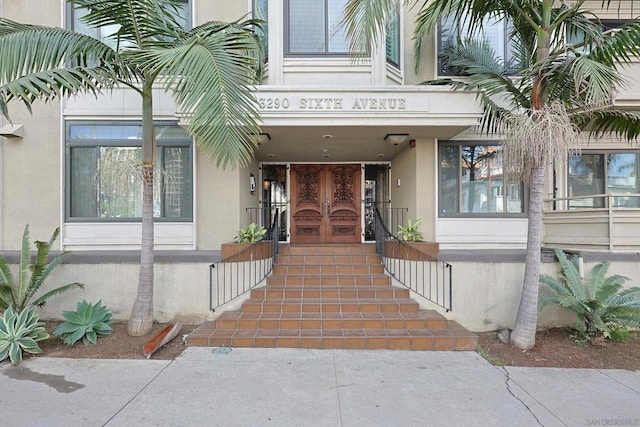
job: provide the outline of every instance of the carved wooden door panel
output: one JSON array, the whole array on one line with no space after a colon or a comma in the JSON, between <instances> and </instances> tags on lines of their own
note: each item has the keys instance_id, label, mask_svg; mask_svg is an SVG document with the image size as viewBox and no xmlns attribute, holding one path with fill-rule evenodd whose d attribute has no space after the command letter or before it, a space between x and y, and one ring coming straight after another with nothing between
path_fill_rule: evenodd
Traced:
<instances>
[{"instance_id":1,"label":"carved wooden door panel","mask_svg":"<svg viewBox=\"0 0 640 427\"><path fill-rule=\"evenodd\" d=\"M322 243L333 242L356 243L361 241L361 227L360 223L361 197L360 185L361 173L361 165L291 165L292 206L291 219L291 243Z\"/></svg>"}]
</instances>

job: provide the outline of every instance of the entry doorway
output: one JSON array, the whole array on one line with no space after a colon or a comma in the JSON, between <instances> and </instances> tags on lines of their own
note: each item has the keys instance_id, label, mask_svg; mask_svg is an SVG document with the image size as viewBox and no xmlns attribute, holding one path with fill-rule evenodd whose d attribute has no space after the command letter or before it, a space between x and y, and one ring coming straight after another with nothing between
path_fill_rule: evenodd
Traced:
<instances>
[{"instance_id":1,"label":"entry doorway","mask_svg":"<svg viewBox=\"0 0 640 427\"><path fill-rule=\"evenodd\" d=\"M293 164L290 171L291 175L291 243L358 243L362 241L361 232L361 180L362 166L358 164Z\"/></svg>"}]
</instances>

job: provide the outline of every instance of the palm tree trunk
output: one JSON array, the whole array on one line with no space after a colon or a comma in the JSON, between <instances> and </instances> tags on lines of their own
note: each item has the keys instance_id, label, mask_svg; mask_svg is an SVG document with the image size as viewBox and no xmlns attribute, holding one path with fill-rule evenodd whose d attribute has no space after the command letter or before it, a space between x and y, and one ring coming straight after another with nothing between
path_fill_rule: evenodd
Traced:
<instances>
[{"instance_id":1,"label":"palm tree trunk","mask_svg":"<svg viewBox=\"0 0 640 427\"><path fill-rule=\"evenodd\" d=\"M543 203L545 172L545 166L533 168L531 177L530 186L527 247L526 251L523 290L515 323L510 339L511 343L520 349L531 349L535 344L535 336L537 327L538 309L538 298L542 237Z\"/></svg>"},{"instance_id":2,"label":"palm tree trunk","mask_svg":"<svg viewBox=\"0 0 640 427\"><path fill-rule=\"evenodd\" d=\"M153 206L154 168L156 152L156 145L152 109L152 83L145 83L142 90L143 106L143 144L142 148L143 166L143 190L142 223L141 256L139 278L137 294L130 316L128 324L128 333L133 336L147 335L151 330L153 319L153 295L154 273L154 229Z\"/></svg>"}]
</instances>

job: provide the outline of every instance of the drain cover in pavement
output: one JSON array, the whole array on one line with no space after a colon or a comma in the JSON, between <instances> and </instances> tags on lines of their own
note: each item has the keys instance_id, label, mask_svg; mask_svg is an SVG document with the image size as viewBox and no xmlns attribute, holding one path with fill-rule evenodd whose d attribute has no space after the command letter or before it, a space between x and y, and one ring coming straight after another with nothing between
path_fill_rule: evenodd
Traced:
<instances>
[{"instance_id":1,"label":"drain cover in pavement","mask_svg":"<svg viewBox=\"0 0 640 427\"><path fill-rule=\"evenodd\" d=\"M231 352L232 350L232 348L228 347L219 347L221 348L216 348L212 350L212 353L215 354L227 354Z\"/></svg>"}]
</instances>

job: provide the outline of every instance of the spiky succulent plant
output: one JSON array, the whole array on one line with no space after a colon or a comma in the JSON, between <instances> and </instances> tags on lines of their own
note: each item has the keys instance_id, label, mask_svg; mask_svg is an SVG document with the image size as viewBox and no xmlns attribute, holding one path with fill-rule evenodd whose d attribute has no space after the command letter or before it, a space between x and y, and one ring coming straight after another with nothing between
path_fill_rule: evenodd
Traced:
<instances>
[{"instance_id":1,"label":"spiky succulent plant","mask_svg":"<svg viewBox=\"0 0 640 427\"><path fill-rule=\"evenodd\" d=\"M67 345L71 346L81 339L85 345L89 343L96 344L98 337L109 335L113 330L110 326L112 314L99 300L95 305L83 300L77 304L76 311L63 311L62 314L66 320L54 331L54 335L59 336Z\"/></svg>"},{"instance_id":2,"label":"spiky succulent plant","mask_svg":"<svg viewBox=\"0 0 640 427\"><path fill-rule=\"evenodd\" d=\"M15 312L12 306L9 306L0 317L0 362L8 357L15 366L21 363L23 352L38 354L42 352L37 342L46 339L49 335L44 328L44 322L40 322L36 307L32 306L25 309L18 313Z\"/></svg>"}]
</instances>

